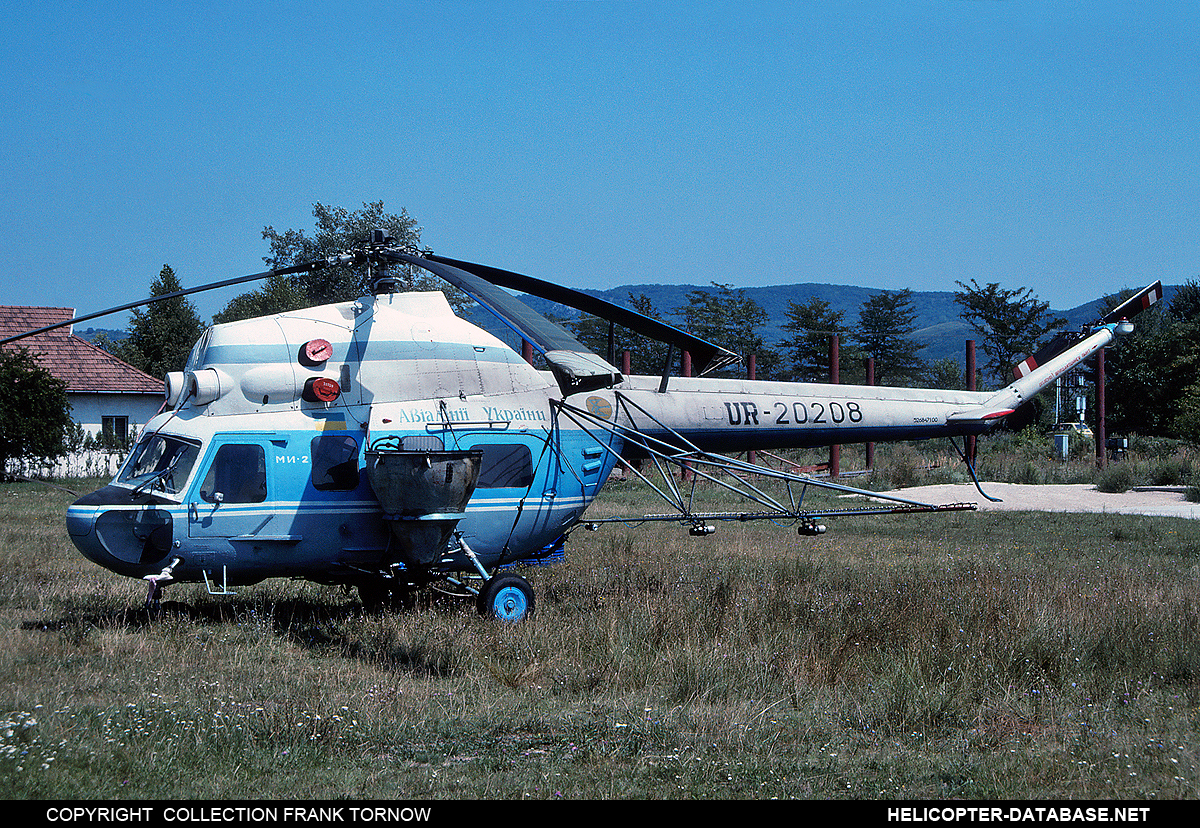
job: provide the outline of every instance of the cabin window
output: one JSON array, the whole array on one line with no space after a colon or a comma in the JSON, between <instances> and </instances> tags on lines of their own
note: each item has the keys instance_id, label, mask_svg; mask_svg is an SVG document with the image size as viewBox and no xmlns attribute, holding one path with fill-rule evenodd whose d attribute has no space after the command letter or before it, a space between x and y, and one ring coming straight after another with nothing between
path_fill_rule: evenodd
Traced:
<instances>
[{"instance_id":1,"label":"cabin window","mask_svg":"<svg viewBox=\"0 0 1200 828\"><path fill-rule=\"evenodd\" d=\"M320 491L346 491L356 489L359 483L358 442L352 437L341 435L320 435L311 440L311 453L312 481L314 488Z\"/></svg>"},{"instance_id":2,"label":"cabin window","mask_svg":"<svg viewBox=\"0 0 1200 828\"><path fill-rule=\"evenodd\" d=\"M219 448L201 487L201 497L208 502L239 503L255 503L265 501L267 492L265 455L262 447L257 445L227 444Z\"/></svg>"},{"instance_id":3,"label":"cabin window","mask_svg":"<svg viewBox=\"0 0 1200 828\"><path fill-rule=\"evenodd\" d=\"M474 447L483 451L480 473L477 488L527 488L533 482L533 469L530 450L527 446L520 444L485 444Z\"/></svg>"}]
</instances>

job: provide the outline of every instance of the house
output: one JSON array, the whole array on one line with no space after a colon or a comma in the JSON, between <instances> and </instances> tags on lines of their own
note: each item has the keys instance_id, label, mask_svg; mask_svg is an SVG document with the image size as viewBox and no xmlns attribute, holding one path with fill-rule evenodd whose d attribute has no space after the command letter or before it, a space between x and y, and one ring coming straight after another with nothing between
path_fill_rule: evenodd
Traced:
<instances>
[{"instance_id":1,"label":"house","mask_svg":"<svg viewBox=\"0 0 1200 828\"><path fill-rule=\"evenodd\" d=\"M67 325L1 347L8 348L24 347L37 361L40 366L65 383L73 419L91 436L125 437L149 420L164 404L164 382L139 370L72 333L72 326ZM0 306L0 339L70 320L74 317L74 309L57 307Z\"/></svg>"}]
</instances>

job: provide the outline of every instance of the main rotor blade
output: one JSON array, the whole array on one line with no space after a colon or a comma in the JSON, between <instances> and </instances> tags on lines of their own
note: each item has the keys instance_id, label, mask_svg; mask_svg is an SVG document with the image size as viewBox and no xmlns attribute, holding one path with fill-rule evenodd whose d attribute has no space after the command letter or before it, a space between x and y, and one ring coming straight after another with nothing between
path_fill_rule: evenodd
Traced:
<instances>
[{"instance_id":1,"label":"main rotor blade","mask_svg":"<svg viewBox=\"0 0 1200 828\"><path fill-rule=\"evenodd\" d=\"M716 367L738 360L737 356L719 346L655 319L576 290L520 274L484 265L460 261L425 253L425 259L450 265L473 274L493 284L556 302L599 317L657 341L668 343L691 354L695 370L702 371L716 359Z\"/></svg>"},{"instance_id":2,"label":"main rotor blade","mask_svg":"<svg viewBox=\"0 0 1200 828\"><path fill-rule=\"evenodd\" d=\"M448 264L394 249L379 249L378 254L384 257L416 266L435 274L466 293L494 314L519 335L541 351L565 395L610 386L623 380L620 372L577 340L566 330L531 309L518 299L482 277Z\"/></svg>"},{"instance_id":3,"label":"main rotor blade","mask_svg":"<svg viewBox=\"0 0 1200 828\"><path fill-rule=\"evenodd\" d=\"M286 275L320 268L331 264L327 259L319 262L311 262L225 280L148 298L77 317L0 340L2 345L66 326L154 303L205 291L238 284L279 275Z\"/></svg>"}]
</instances>

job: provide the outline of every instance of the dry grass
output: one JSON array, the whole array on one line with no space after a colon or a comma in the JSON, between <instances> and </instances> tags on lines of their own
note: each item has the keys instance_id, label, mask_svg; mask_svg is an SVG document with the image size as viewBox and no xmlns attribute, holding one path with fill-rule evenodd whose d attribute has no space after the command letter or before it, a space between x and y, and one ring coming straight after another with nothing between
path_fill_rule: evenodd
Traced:
<instances>
[{"instance_id":1,"label":"dry grass","mask_svg":"<svg viewBox=\"0 0 1200 828\"><path fill-rule=\"evenodd\" d=\"M466 601L436 600L409 613L364 614L355 598L333 588L288 581L267 582L222 600L191 587L172 587L173 612L154 622L140 614L141 585L98 569L74 553L61 522L69 494L18 483L0 487L0 548L7 576L0 590L0 618L8 632L1 650L0 792L7 797L678 798L856 797L861 798L1191 798L1200 794L1200 536L1190 522L1163 518L965 513L839 520L820 538L802 538L784 527L737 523L701 540L670 524L575 533L566 563L528 573L538 591L538 616L514 627L480 619ZM607 504L639 504L646 494L633 484L615 484Z\"/></svg>"}]
</instances>

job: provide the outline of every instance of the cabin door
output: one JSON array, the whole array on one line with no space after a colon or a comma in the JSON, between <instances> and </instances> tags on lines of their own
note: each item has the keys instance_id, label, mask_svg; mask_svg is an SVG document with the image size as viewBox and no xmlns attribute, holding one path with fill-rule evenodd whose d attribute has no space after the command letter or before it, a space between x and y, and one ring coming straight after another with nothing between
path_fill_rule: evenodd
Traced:
<instances>
[{"instance_id":1,"label":"cabin door","mask_svg":"<svg viewBox=\"0 0 1200 828\"><path fill-rule=\"evenodd\" d=\"M214 440L189 495L189 537L225 537L252 536L262 534L276 515L269 498L268 445L257 442L231 440Z\"/></svg>"}]
</instances>

